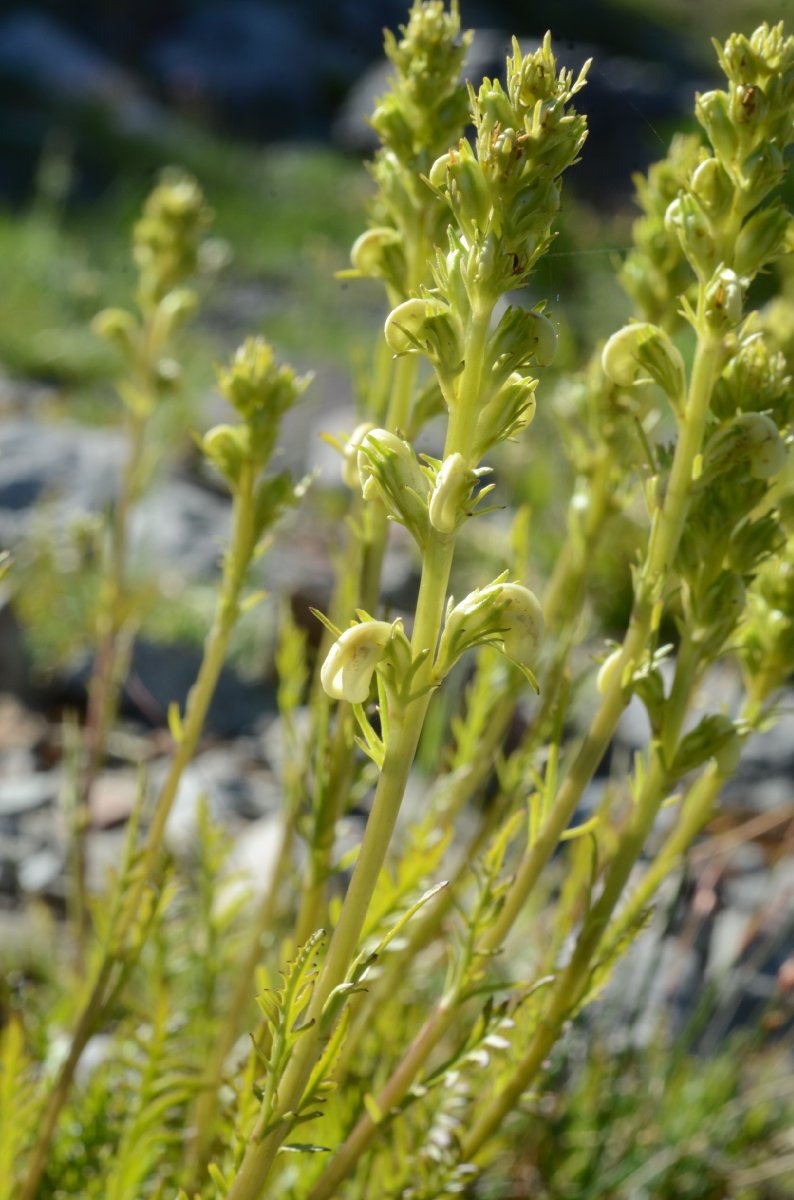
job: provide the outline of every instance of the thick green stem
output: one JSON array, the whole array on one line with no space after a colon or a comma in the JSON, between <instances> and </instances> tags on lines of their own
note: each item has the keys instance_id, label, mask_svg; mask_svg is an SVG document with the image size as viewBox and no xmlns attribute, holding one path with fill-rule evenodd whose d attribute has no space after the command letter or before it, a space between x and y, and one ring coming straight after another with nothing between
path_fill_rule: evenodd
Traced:
<instances>
[{"instance_id":1,"label":"thick green stem","mask_svg":"<svg viewBox=\"0 0 794 1200\"><path fill-rule=\"evenodd\" d=\"M353 876L306 1017L307 1032L301 1037L279 1088L279 1109L284 1114L297 1111L328 1032L322 1028L322 1013L332 992L343 983L356 955L359 939L392 835L431 695L427 693L411 703L404 714L391 714L390 737L381 774ZM414 635L414 647L434 647L440 626L452 554L452 543L432 543L436 551L426 556ZM260 1194L279 1146L289 1130L289 1122L285 1122L263 1138L264 1129L256 1129L239 1173L229 1193L229 1200L252 1200ZM430 655L425 673L430 674Z\"/></svg>"},{"instance_id":2,"label":"thick green stem","mask_svg":"<svg viewBox=\"0 0 794 1200\"><path fill-rule=\"evenodd\" d=\"M348 704L337 708L334 731L329 744L330 700L320 691L316 697L318 720L317 754L318 758L317 776L319 789L309 865L302 889L300 907L295 928L295 942L301 945L323 921L331 859L337 823L347 804L355 763L354 718ZM345 622L352 610L358 607L374 613L379 600L382 569L389 529L385 508L380 505L362 505L360 496L356 519L366 532L363 545L353 536L348 544L348 565L340 574L338 591L331 612L331 619L338 624ZM404 356L394 363L388 410L384 420L389 431L403 430L409 421L418 365L416 356ZM320 651L321 657L331 648L328 635Z\"/></svg>"},{"instance_id":3,"label":"thick green stem","mask_svg":"<svg viewBox=\"0 0 794 1200\"><path fill-rule=\"evenodd\" d=\"M389 738L383 766L355 869L306 1015L305 1030L278 1085L277 1124L268 1131L263 1127L264 1114L252 1133L247 1151L227 1200L253 1200L261 1194L278 1151L293 1123L288 1114L298 1112L313 1070L330 1030L324 1027L323 1014L332 992L343 984L357 953L359 940L393 832L429 704L434 654L441 628L454 549L454 538L431 533L425 550L411 646L414 658L426 654L413 683L417 696L404 707L389 714ZM490 312L487 308L471 319L466 367L448 429L444 455L459 452L469 459L475 424L476 407L479 400Z\"/></svg>"}]
</instances>

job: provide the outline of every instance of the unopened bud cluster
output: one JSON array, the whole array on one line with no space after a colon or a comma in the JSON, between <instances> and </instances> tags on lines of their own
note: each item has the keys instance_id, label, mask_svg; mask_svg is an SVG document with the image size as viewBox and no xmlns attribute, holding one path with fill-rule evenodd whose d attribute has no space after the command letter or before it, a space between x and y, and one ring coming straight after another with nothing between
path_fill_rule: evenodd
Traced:
<instances>
[{"instance_id":1,"label":"unopened bud cluster","mask_svg":"<svg viewBox=\"0 0 794 1200\"><path fill-rule=\"evenodd\" d=\"M586 136L586 119L571 108L572 99L585 83L587 65L576 78L566 69L558 70L548 33L538 51L523 56L515 38L512 57L508 59L506 88L497 80L485 80L477 93L470 91L475 131L475 146L463 141L438 159L431 169L428 180L447 201L467 255L464 279L470 294L474 286L495 297L523 283L551 238L551 225L560 207L560 175L575 161Z\"/></svg>"},{"instance_id":2,"label":"unopened bud cluster","mask_svg":"<svg viewBox=\"0 0 794 1200\"><path fill-rule=\"evenodd\" d=\"M196 270L201 238L211 218L200 188L192 177L176 172L167 172L148 198L142 215L133 230L133 254L140 273L140 291L142 304L155 304Z\"/></svg>"},{"instance_id":3,"label":"unopened bud cluster","mask_svg":"<svg viewBox=\"0 0 794 1200\"><path fill-rule=\"evenodd\" d=\"M372 226L354 244L351 255L354 272L384 281L392 305L406 298L424 282L430 282L427 261L434 245L442 242L447 218L445 205L431 196L422 178L440 152L460 137L467 118L467 95L461 79L465 56L471 41L471 34L462 34L457 3L448 12L441 0L425 3L415 0L399 39L387 30L384 49L394 69L390 88L377 102L371 123L382 144L370 169L378 189L372 212Z\"/></svg>"},{"instance_id":4,"label":"unopened bud cluster","mask_svg":"<svg viewBox=\"0 0 794 1200\"><path fill-rule=\"evenodd\" d=\"M166 352L167 343L177 328L192 318L197 308L197 295L184 284L196 269L201 238L212 217L198 184L190 177L177 172L166 172L145 203L142 217L135 224L133 235L133 255L139 274L137 296L139 312L135 313L119 308L103 310L93 320L92 327L95 333L118 350L127 364L129 379L119 386L120 395L128 408L144 418L151 412L155 399L172 393L181 381L181 370L177 361Z\"/></svg>"},{"instance_id":5,"label":"unopened bud cluster","mask_svg":"<svg viewBox=\"0 0 794 1200\"><path fill-rule=\"evenodd\" d=\"M254 510L253 535L256 541L284 507L294 502L297 493L288 473L257 479L271 457L284 415L295 403L310 381L310 377L297 377L291 367L277 363L272 347L263 338L248 338L236 352L227 368L219 370L219 383L222 391L241 419L236 425L222 424L210 429L201 440L201 448L206 458L223 477L236 495L243 486L252 489Z\"/></svg>"},{"instance_id":6,"label":"unopened bud cluster","mask_svg":"<svg viewBox=\"0 0 794 1200\"><path fill-rule=\"evenodd\" d=\"M782 25L762 25L749 37L733 34L717 52L728 86L698 95L695 114L709 141L706 145L694 135L675 139L667 159L653 168L638 187L638 200L645 213L635 225L636 251L629 256L623 270L624 283L650 319L671 328L676 323L677 297L687 292L686 266L709 288L708 319L717 334L736 327L741 319L747 286L752 279L791 247L791 217L781 200L770 197L784 177L786 151L794 139L794 39L785 36Z\"/></svg>"}]
</instances>

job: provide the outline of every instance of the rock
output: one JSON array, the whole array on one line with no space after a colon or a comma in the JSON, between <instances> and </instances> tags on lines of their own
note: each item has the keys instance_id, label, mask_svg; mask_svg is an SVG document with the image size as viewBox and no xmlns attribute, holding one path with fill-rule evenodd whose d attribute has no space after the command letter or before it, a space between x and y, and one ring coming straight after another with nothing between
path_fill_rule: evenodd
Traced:
<instances>
[{"instance_id":1,"label":"rock","mask_svg":"<svg viewBox=\"0 0 794 1200\"><path fill-rule=\"evenodd\" d=\"M30 754L46 737L47 729L46 722L42 716L27 709L13 696L0 694L0 762L2 762L2 773L6 774L5 766L10 752L22 751Z\"/></svg>"},{"instance_id":2,"label":"rock","mask_svg":"<svg viewBox=\"0 0 794 1200\"><path fill-rule=\"evenodd\" d=\"M46 895L62 900L65 894L65 880L64 876L65 860L63 852L54 846L46 845L40 847L20 861L18 869L18 879L21 890L27 894Z\"/></svg>"},{"instance_id":3,"label":"rock","mask_svg":"<svg viewBox=\"0 0 794 1200\"><path fill-rule=\"evenodd\" d=\"M85 880L87 889L91 894L99 895L107 892L109 881L118 874L123 862L123 855L127 837L127 829L120 827L89 831L85 844L86 860Z\"/></svg>"},{"instance_id":4,"label":"rock","mask_svg":"<svg viewBox=\"0 0 794 1200\"><path fill-rule=\"evenodd\" d=\"M133 769L120 768L116 770L101 772L93 782L89 802L89 816L91 828L100 830L108 829L126 822L135 807L140 787L140 773Z\"/></svg>"},{"instance_id":5,"label":"rock","mask_svg":"<svg viewBox=\"0 0 794 1200\"><path fill-rule=\"evenodd\" d=\"M169 478L159 481L142 497L131 514L129 528L130 560L134 568L150 576L159 576L161 589L168 594L169 588L182 588L187 581L215 579L218 575L223 551L228 541L231 507L230 500L183 479Z\"/></svg>"},{"instance_id":6,"label":"rock","mask_svg":"<svg viewBox=\"0 0 794 1200\"><path fill-rule=\"evenodd\" d=\"M57 798L60 786L60 772L40 772L27 776L0 779L0 817L17 817L32 810L54 803Z\"/></svg>"},{"instance_id":7,"label":"rock","mask_svg":"<svg viewBox=\"0 0 794 1200\"><path fill-rule=\"evenodd\" d=\"M225 865L226 880L220 889L218 901L224 907L235 899L241 891L258 898L267 892L277 866L282 844L283 821L277 813L261 818L245 828L237 838Z\"/></svg>"},{"instance_id":8,"label":"rock","mask_svg":"<svg viewBox=\"0 0 794 1200\"><path fill-rule=\"evenodd\" d=\"M125 458L125 442L122 434L117 430L88 428L74 424L41 423L31 420L15 420L0 425L0 546L10 546L31 532L43 511L55 530L62 531L77 517L101 511L117 493L119 475Z\"/></svg>"},{"instance_id":9,"label":"rock","mask_svg":"<svg viewBox=\"0 0 794 1200\"><path fill-rule=\"evenodd\" d=\"M308 37L298 7L241 0L224 0L189 9L181 25L151 49L147 63L161 86L174 100L191 103L239 121L250 133L253 128L278 136L293 134L317 100L317 48L315 40ZM296 63L301 65L296 79ZM284 126L287 112L289 125Z\"/></svg>"},{"instance_id":10,"label":"rock","mask_svg":"<svg viewBox=\"0 0 794 1200\"><path fill-rule=\"evenodd\" d=\"M31 411L44 410L51 404L56 394L56 389L49 385L35 380L11 377L0 368L0 411L4 416L14 414L25 414Z\"/></svg>"},{"instance_id":11,"label":"rock","mask_svg":"<svg viewBox=\"0 0 794 1200\"><path fill-rule=\"evenodd\" d=\"M131 660L121 697L121 710L124 715L145 721L152 728L167 727L169 705L175 701L183 714L189 691L195 681L202 658L202 648L186 642L163 643L140 638L133 645ZM275 711L276 699L269 683L244 681L229 665L222 669L209 709L204 729L205 736L234 737L253 729L261 719ZM87 686L91 671L91 661L85 660L53 685L52 692L61 704L81 708L85 706Z\"/></svg>"},{"instance_id":12,"label":"rock","mask_svg":"<svg viewBox=\"0 0 794 1200\"><path fill-rule=\"evenodd\" d=\"M20 8L0 22L0 77L19 82L27 89L42 92L62 102L87 102L99 100L114 100L129 82L120 69L84 40L42 10Z\"/></svg>"},{"instance_id":13,"label":"rock","mask_svg":"<svg viewBox=\"0 0 794 1200\"><path fill-rule=\"evenodd\" d=\"M248 765L233 745L209 750L196 757L183 772L174 803L167 821L165 838L169 848L177 857L188 858L194 855L199 834L201 806L207 803L211 820L230 828L242 817L249 819L251 814L277 811L281 801L281 791L271 775L260 770L252 774ZM170 764L164 761L151 771L150 783L152 792L156 795Z\"/></svg>"},{"instance_id":14,"label":"rock","mask_svg":"<svg viewBox=\"0 0 794 1200\"><path fill-rule=\"evenodd\" d=\"M5 152L0 168L0 180L4 189L24 195L35 189L40 176L42 154L48 153L47 137L55 133L70 149L70 161L78 165L77 178L84 185L83 168L94 174L102 154L119 164L124 156L160 147L159 162L173 133L174 119L145 95L134 76L79 33L44 12L18 5L17 10L0 21L0 93L13 95L13 104L6 100L2 112L2 148ZM67 188L71 181L66 175L62 185Z\"/></svg>"}]
</instances>

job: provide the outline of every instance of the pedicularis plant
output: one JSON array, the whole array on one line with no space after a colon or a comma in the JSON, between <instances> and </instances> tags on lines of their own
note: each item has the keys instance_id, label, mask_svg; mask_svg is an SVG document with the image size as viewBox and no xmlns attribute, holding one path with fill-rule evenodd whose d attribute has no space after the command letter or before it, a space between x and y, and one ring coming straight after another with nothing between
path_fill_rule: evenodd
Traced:
<instances>
[{"instance_id":1,"label":"pedicularis plant","mask_svg":"<svg viewBox=\"0 0 794 1200\"><path fill-rule=\"evenodd\" d=\"M586 145L586 119L574 107L587 75L558 69L550 37L526 56L515 42L503 84L486 79L478 89L459 84L467 45L455 6L415 2L399 39L386 35L394 80L372 117L379 138L371 223L352 248L352 274L382 280L389 309L360 423L340 450L350 501L347 543L313 681L298 630L285 618L277 658L285 754L282 856L257 906L229 909L218 890L219 834L207 828L189 879L166 860L161 839L182 770L193 754L234 621L245 605L248 569L276 515L302 491L285 476L266 473L281 417L305 387L261 339L248 340L218 377L237 421L208 431L200 446L233 495L233 520L214 625L185 714L172 710L173 766L159 796L140 803L114 890L92 908L84 976L57 999L58 1055L52 1023L23 1008L5 1026L0 1084L0 1197L296 1197L432 1197L478 1191L477 1176L508 1172L539 1096L554 1047L647 919L657 890L711 816L748 736L774 718L775 695L794 665L794 531L786 444L794 405L790 372L794 319L786 291L759 312L753 282L792 249L792 220L778 195L794 130L794 40L769 25L717 48L727 85L695 99L701 133L680 139L638 185L641 213L622 273L638 317L612 335L587 368L549 396L576 482L554 571L540 597L526 585L526 525L516 518L516 561L463 596L449 592L457 542L505 498L490 478L489 458L502 441L531 439L537 376L555 355L556 331L542 304L523 306L520 293L553 239L563 176ZM191 307L180 282L193 263L206 209L192 181L169 179L155 193L135 234L140 314L105 313L99 325L125 352L132 460L110 541L108 581L88 748L89 784L111 719L119 640L124 632L125 512L135 499L145 422L171 369L161 352L174 321ZM619 512L645 513L645 544L632 566L633 602L625 637L597 661L580 654L592 551ZM646 707L649 744L586 819L576 814L632 696ZM412 538L422 569L414 613L393 617L379 602L382 559L394 523ZM740 699L727 710L695 712L695 693L717 659L730 664ZM418 746L427 723L448 723L447 744L433 777L411 777ZM335 844L339 818L366 800L370 809L360 846L340 864ZM583 733L562 742L572 693L597 670L597 691ZM431 416L444 420L442 456L417 452L416 439ZM531 700L530 722L518 746L502 748L519 698ZM111 1039L98 1067L79 1071L85 1048L100 1031ZM409 783L423 797L393 836ZM301 736L297 708L308 702L309 736ZM445 692L460 697L451 720ZM353 868L339 897L340 868Z\"/></svg>"}]
</instances>

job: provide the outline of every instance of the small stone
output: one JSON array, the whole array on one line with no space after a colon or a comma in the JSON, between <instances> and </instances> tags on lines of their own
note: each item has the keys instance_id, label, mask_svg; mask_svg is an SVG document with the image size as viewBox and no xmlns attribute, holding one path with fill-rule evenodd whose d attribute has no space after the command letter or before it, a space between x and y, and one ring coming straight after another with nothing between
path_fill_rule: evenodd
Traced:
<instances>
[{"instance_id":1,"label":"small stone","mask_svg":"<svg viewBox=\"0 0 794 1200\"><path fill-rule=\"evenodd\" d=\"M226 863L226 868L229 878L220 891L221 903L225 905L242 890L257 898L263 896L270 886L277 866L282 844L283 821L279 815L271 815L254 822L245 828L237 838Z\"/></svg>"},{"instance_id":2,"label":"small stone","mask_svg":"<svg viewBox=\"0 0 794 1200\"><path fill-rule=\"evenodd\" d=\"M713 928L707 970L707 978L718 980L735 965L741 956L752 919L747 913L735 908L728 908L715 917Z\"/></svg>"},{"instance_id":3,"label":"small stone","mask_svg":"<svg viewBox=\"0 0 794 1200\"><path fill-rule=\"evenodd\" d=\"M63 877L64 859L62 854L53 847L41 847L33 853L25 857L18 865L18 878L20 889L29 894L43 894L51 891L56 881ZM59 896L63 895L63 886L55 889Z\"/></svg>"},{"instance_id":4,"label":"small stone","mask_svg":"<svg viewBox=\"0 0 794 1200\"><path fill-rule=\"evenodd\" d=\"M0 779L0 816L15 816L55 802L60 788L60 772L39 772L29 776L10 779Z\"/></svg>"},{"instance_id":5,"label":"small stone","mask_svg":"<svg viewBox=\"0 0 794 1200\"><path fill-rule=\"evenodd\" d=\"M105 772L96 778L91 789L89 805L89 816L91 826L96 829L107 829L125 822L135 807L140 787L140 779L137 770L123 769Z\"/></svg>"}]
</instances>

